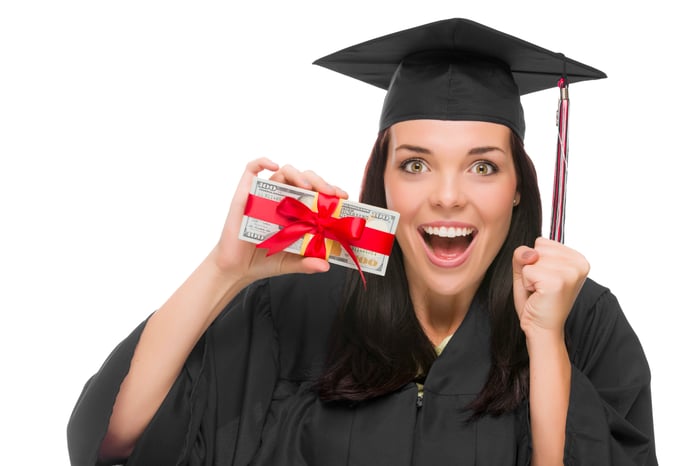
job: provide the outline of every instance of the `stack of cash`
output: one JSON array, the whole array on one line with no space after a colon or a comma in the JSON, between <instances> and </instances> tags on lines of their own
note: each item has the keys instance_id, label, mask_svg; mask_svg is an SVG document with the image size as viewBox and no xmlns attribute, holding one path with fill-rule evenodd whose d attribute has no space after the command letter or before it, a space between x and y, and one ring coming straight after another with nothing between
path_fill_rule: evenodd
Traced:
<instances>
[{"instance_id":1,"label":"stack of cash","mask_svg":"<svg viewBox=\"0 0 700 466\"><path fill-rule=\"evenodd\" d=\"M366 223L365 227L384 232L394 235L399 221L399 214L393 211L352 201L341 199L340 203L339 218L351 216L365 219ZM254 178L249 194L276 202L280 202L285 197L291 197L301 202L313 210L317 193L312 191L259 178ZM239 233L239 239L258 244L281 230L282 226L253 217L254 211L244 216ZM353 246L351 247L361 267L363 272L384 275L389 257L388 255ZM329 262L335 264L351 268L356 268L352 259L340 244L335 241L330 241ZM284 250L296 254L301 254L304 242L302 237Z\"/></svg>"}]
</instances>

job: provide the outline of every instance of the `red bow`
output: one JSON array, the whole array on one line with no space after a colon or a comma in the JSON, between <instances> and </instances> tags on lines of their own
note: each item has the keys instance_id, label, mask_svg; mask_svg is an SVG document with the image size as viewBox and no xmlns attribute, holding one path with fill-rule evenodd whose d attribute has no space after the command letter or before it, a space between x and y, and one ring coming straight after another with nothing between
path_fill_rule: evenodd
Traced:
<instances>
[{"instance_id":1,"label":"red bow","mask_svg":"<svg viewBox=\"0 0 700 466\"><path fill-rule=\"evenodd\" d=\"M352 217L336 218L332 216L336 209L340 198L319 193L317 197L317 212L312 211L306 205L294 198L286 197L281 200L276 209L277 214L291 221L281 230L255 247L262 248L268 248L268 256L283 250L307 233L314 234L303 254L308 257L316 257L326 259L325 238L335 240L344 248L355 264L365 285L366 281L357 258L350 246L351 241L357 240L361 237L365 227L366 220L358 217Z\"/></svg>"}]
</instances>

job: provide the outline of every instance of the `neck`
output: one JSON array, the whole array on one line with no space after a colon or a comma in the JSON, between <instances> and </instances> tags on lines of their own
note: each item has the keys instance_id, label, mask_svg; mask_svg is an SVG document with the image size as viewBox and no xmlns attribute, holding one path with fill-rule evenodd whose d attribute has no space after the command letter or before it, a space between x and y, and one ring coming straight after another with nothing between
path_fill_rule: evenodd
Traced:
<instances>
[{"instance_id":1,"label":"neck","mask_svg":"<svg viewBox=\"0 0 700 466\"><path fill-rule=\"evenodd\" d=\"M469 310L475 291L470 290L454 295L440 295L428 290L419 290L409 286L411 297L416 315L425 333L433 344L437 346L447 337L454 334Z\"/></svg>"}]
</instances>

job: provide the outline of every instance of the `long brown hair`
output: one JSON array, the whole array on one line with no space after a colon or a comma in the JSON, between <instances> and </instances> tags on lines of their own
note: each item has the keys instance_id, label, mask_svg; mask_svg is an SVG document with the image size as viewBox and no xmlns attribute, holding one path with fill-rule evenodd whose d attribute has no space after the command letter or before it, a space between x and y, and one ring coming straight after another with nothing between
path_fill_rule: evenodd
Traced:
<instances>
[{"instance_id":1,"label":"long brown hair","mask_svg":"<svg viewBox=\"0 0 700 466\"><path fill-rule=\"evenodd\" d=\"M416 379L416 375L427 371L437 357L416 316L410 299L400 246L396 242L384 277L367 274L367 289L363 288L356 274L348 274L344 302L335 321L326 368L315 386L322 400L362 401L389 393ZM491 351L492 365L488 379L480 394L469 406L473 417L489 414L497 415L514 409L527 397L529 361L524 338L513 303L512 286L512 254L517 247L524 244L532 246L541 231L541 201L534 167L519 137L511 133L511 148L518 180L519 204L514 209L510 228L505 241L488 270L476 297L486 299L491 323ZM384 173L387 161L389 136L386 130L379 134L366 167L360 198L362 202L386 208Z\"/></svg>"}]
</instances>

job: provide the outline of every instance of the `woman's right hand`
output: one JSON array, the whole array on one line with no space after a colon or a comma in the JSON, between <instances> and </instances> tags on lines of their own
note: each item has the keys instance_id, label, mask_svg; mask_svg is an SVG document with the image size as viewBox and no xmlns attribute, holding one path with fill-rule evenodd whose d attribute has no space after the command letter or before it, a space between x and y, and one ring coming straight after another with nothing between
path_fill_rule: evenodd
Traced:
<instances>
[{"instance_id":1,"label":"woman's right hand","mask_svg":"<svg viewBox=\"0 0 700 466\"><path fill-rule=\"evenodd\" d=\"M252 180L263 170L274 171L271 180L344 198L348 194L328 184L312 171L301 172L290 166L280 167L269 159L261 158L248 163L233 197L220 239L208 257L149 319L144 328L134 352L129 370L120 387L111 415L108 429L100 448L100 457L106 460L127 458L168 393L192 350L206 330L227 304L242 288L258 279L279 274L299 272L310 273L327 271L330 265L324 259L304 257L282 251L266 258L266 250L256 248L254 244L237 239Z\"/></svg>"},{"instance_id":2,"label":"woman's right hand","mask_svg":"<svg viewBox=\"0 0 700 466\"><path fill-rule=\"evenodd\" d=\"M282 252L267 256L267 250L258 248L252 243L238 239L238 235L251 185L255 177L264 170L274 171L270 180L343 198L349 197L344 191L327 183L319 176L310 170L302 172L291 166L287 165L280 168L277 164L266 158L259 158L248 163L233 197L220 239L212 252L213 258L220 272L243 284L251 283L260 278L289 273L311 273L324 272L329 269L329 263L324 259L300 256L292 253Z\"/></svg>"}]
</instances>

